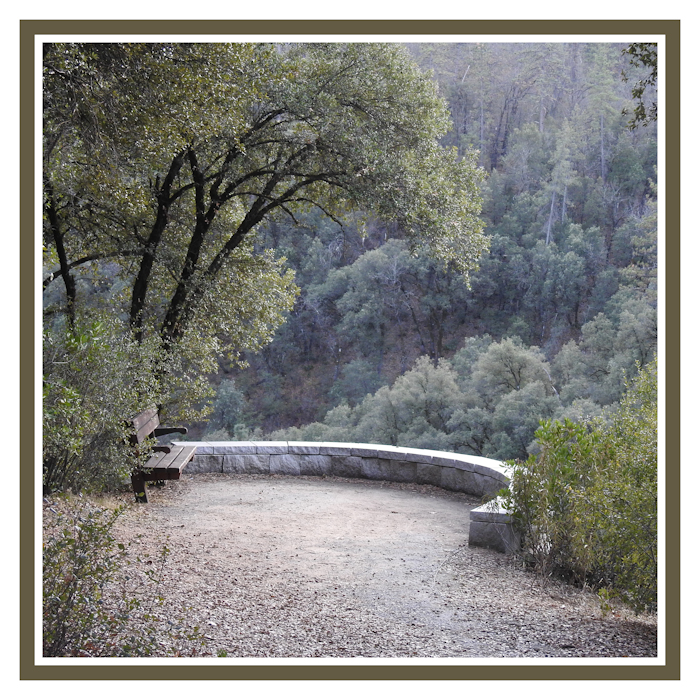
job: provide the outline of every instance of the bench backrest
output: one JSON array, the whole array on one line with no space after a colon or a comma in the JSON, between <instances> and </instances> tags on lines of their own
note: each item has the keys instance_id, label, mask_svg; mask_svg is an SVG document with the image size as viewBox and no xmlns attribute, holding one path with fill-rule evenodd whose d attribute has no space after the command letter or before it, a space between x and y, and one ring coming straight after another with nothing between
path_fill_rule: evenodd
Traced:
<instances>
[{"instance_id":1,"label":"bench backrest","mask_svg":"<svg viewBox=\"0 0 700 700\"><path fill-rule=\"evenodd\" d=\"M135 445L141 443L153 434L154 431L160 424L158 409L154 406L137 415L132 421L134 432L131 438L131 442Z\"/></svg>"}]
</instances>

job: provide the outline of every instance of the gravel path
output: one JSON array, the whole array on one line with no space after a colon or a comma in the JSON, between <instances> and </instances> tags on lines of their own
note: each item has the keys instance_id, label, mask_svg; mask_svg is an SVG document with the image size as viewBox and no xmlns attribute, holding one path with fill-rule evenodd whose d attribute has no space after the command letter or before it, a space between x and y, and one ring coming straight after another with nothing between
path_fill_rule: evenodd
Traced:
<instances>
[{"instance_id":1,"label":"gravel path","mask_svg":"<svg viewBox=\"0 0 700 700\"><path fill-rule=\"evenodd\" d=\"M164 624L198 625L205 635L205 646L198 655L238 657L455 657L656 657L656 619L615 611L603 616L596 596L555 582L545 583L504 554L468 546L468 510L480 503L476 498L427 486L335 478L192 475L149 491L149 505L131 508L121 521L119 534L142 559L133 574L142 577L143 562L151 562L165 542L170 550L160 591L167 600L158 614Z\"/></svg>"}]
</instances>

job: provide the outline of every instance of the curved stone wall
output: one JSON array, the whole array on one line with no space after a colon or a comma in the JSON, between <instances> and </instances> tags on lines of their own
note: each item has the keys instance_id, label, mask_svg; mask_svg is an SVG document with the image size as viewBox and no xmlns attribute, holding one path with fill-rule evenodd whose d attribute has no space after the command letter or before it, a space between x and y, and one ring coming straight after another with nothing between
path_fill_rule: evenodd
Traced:
<instances>
[{"instance_id":1,"label":"curved stone wall","mask_svg":"<svg viewBox=\"0 0 700 700\"><path fill-rule=\"evenodd\" d=\"M475 496L489 498L509 484L509 469L497 460L453 453L372 444L286 441L272 442L217 442L177 443L197 446L195 456L185 470L190 473L273 474L287 475L332 476L424 484L430 484L448 490L467 493ZM511 526L509 514L493 502L471 510L469 544L509 551L515 547L517 538Z\"/></svg>"}]
</instances>

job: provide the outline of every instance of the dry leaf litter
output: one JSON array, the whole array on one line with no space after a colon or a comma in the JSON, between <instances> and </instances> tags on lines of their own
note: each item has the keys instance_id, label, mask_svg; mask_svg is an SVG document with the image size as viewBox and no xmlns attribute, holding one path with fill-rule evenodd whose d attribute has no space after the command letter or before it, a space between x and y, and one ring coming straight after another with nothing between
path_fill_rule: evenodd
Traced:
<instances>
[{"instance_id":1,"label":"dry leaf litter","mask_svg":"<svg viewBox=\"0 0 700 700\"><path fill-rule=\"evenodd\" d=\"M149 504L131 505L117 523L117 540L130 543L130 580L146 597L161 596L162 604L154 606L164 655L172 655L172 636L199 627L203 646L181 637L174 654L205 656L297 658L342 657L440 658L511 657L655 657L657 653L657 623L654 615L637 616L621 608L603 612L598 596L557 581L544 581L506 554L468 546L469 510L480 503L477 498L429 486L337 478L202 474L184 475L181 481L149 489ZM161 580L157 585L146 576L146 570L155 571ZM166 558L158 556L164 545L170 550Z\"/></svg>"}]
</instances>

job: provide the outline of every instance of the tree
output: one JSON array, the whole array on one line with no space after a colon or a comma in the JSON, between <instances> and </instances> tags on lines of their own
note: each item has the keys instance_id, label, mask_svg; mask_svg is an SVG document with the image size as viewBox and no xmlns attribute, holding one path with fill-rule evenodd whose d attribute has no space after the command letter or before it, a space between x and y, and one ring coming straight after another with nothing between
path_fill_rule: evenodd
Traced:
<instances>
[{"instance_id":1,"label":"tree","mask_svg":"<svg viewBox=\"0 0 700 700\"><path fill-rule=\"evenodd\" d=\"M541 351L537 347L525 348L518 339L506 338L499 343L494 342L482 353L474 364L472 376L473 386L484 398L487 403L491 404L507 393L520 390L528 384L535 382L540 383L546 391L552 392L551 381L549 377L548 366Z\"/></svg>"},{"instance_id":2,"label":"tree","mask_svg":"<svg viewBox=\"0 0 700 700\"><path fill-rule=\"evenodd\" d=\"M526 458L540 418L553 416L561 404L550 377L549 367L542 352L536 347L526 348L518 338L505 338L499 342L485 343L487 338L471 339L453 360L462 399L453 405L449 422L451 438L455 447L498 459Z\"/></svg>"},{"instance_id":3,"label":"tree","mask_svg":"<svg viewBox=\"0 0 700 700\"><path fill-rule=\"evenodd\" d=\"M156 335L163 353L159 371L167 378L173 358L184 354L187 366L209 371L212 357L226 349L235 357L243 348L258 349L270 340L297 293L293 281L272 251L255 250L255 231L263 222L317 207L336 220L350 206L361 206L379 216L396 220L411 243L424 243L439 260L453 263L467 277L488 245L479 220L481 174L471 153L459 160L437 142L449 126L449 116L432 80L420 72L399 45L373 44L142 44L51 44L44 47L45 114L44 195L47 290L60 279L64 288L58 308L73 320L78 304L97 300L124 316L137 342ZM111 275L125 282L118 296L100 300L101 264L115 262Z\"/></svg>"},{"instance_id":4,"label":"tree","mask_svg":"<svg viewBox=\"0 0 700 700\"><path fill-rule=\"evenodd\" d=\"M337 366L353 361L356 352L368 361L375 361L377 378L382 375L384 354L398 355L401 374L405 372L418 355L429 354L435 363L443 356L446 344L450 341L449 334L460 315L458 308L467 294L464 280L451 265L446 267L435 261L425 249L417 249L412 256L404 240L389 239L379 248L365 252L355 262L330 272L323 284L311 285L303 298L303 303L318 310L317 325L322 323L321 316L325 317L326 324L333 323L332 337L334 342L327 345L334 353Z\"/></svg>"},{"instance_id":5,"label":"tree","mask_svg":"<svg viewBox=\"0 0 700 700\"><path fill-rule=\"evenodd\" d=\"M209 429L220 430L231 436L235 435L237 427L244 425L244 414L246 406L246 400L244 394L237 388L233 379L224 379L217 388L216 398L213 403L212 412L209 422Z\"/></svg>"},{"instance_id":6,"label":"tree","mask_svg":"<svg viewBox=\"0 0 700 700\"><path fill-rule=\"evenodd\" d=\"M655 90L657 82L657 43L633 43L623 50L623 54L630 56L630 64L637 68L642 67L649 70L647 75L636 82L632 90L632 95L637 103L632 118L629 122L630 129L635 129L640 125L647 126L652 122L657 121L657 100L652 98L650 104L646 104L644 97L648 90ZM624 70L622 74L625 83L630 79Z\"/></svg>"},{"instance_id":7,"label":"tree","mask_svg":"<svg viewBox=\"0 0 700 700\"><path fill-rule=\"evenodd\" d=\"M452 361L442 358L436 363L427 354L418 358L411 369L397 378L391 386L382 386L373 394L367 394L352 407L345 401L327 413L323 421L300 427L273 432L268 439L331 440L399 445L419 448L463 452L503 459L526 457L540 419L558 414L561 404L550 382L547 363L536 348L524 348L519 340L505 339L499 344L487 337L470 338Z\"/></svg>"},{"instance_id":8,"label":"tree","mask_svg":"<svg viewBox=\"0 0 700 700\"><path fill-rule=\"evenodd\" d=\"M75 319L72 328L48 327L44 330L43 377L43 486L46 493L72 489L75 493L115 486L128 477L134 466L132 451L129 447L126 419L143 409L140 400L156 403L160 399L153 364L146 352L131 339L119 319L102 314L84 318L82 314Z\"/></svg>"}]
</instances>

